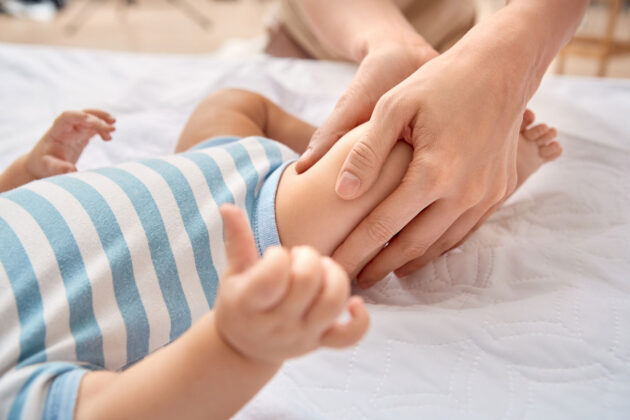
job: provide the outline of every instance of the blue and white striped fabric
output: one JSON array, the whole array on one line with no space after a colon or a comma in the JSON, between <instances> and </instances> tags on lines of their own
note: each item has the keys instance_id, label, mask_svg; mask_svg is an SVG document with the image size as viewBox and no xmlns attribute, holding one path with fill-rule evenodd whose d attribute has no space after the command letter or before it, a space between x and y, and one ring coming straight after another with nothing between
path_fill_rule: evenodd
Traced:
<instances>
[{"instance_id":1,"label":"blue and white striped fabric","mask_svg":"<svg viewBox=\"0 0 630 420\"><path fill-rule=\"evenodd\" d=\"M211 140L183 154L40 180L0 195L0 418L72 418L79 383L84 373L98 369L121 370L174 340L212 307L218 286L218 276L225 267L222 226L218 206L231 201L247 211L260 251L279 242L275 220L274 197L281 172L296 155L288 148L274 141L258 137L239 138L225 137Z\"/></svg>"}]
</instances>

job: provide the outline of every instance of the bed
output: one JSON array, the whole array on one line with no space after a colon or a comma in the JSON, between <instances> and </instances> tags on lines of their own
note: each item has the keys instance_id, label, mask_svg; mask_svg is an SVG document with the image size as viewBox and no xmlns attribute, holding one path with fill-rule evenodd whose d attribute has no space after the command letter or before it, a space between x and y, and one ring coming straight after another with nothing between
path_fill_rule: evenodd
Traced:
<instances>
[{"instance_id":1,"label":"bed","mask_svg":"<svg viewBox=\"0 0 630 420\"><path fill-rule=\"evenodd\" d=\"M303 358L289 361L272 381L235 418L240 419L386 419L398 418L501 419L557 418L564 419L624 419L630 415L630 239L630 81L547 76L531 105L539 119L558 127L565 153L559 161L542 167L468 242L403 280L392 275L368 291L360 292L369 304L373 324L366 338L354 347L343 351L322 350ZM91 142L78 166L84 169L169 153L186 119L198 101L219 87L242 87L264 93L286 109L315 124L322 122L351 78L355 67L346 64L269 58L261 55L148 55L0 44L0 164L3 168L32 145L61 110L100 106L119 118L113 143Z\"/></svg>"}]
</instances>

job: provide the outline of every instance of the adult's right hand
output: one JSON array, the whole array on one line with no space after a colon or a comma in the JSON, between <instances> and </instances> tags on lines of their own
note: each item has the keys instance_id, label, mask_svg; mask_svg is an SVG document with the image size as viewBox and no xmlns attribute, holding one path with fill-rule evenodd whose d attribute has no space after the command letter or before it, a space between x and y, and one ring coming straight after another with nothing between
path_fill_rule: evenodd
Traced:
<instances>
[{"instance_id":1,"label":"adult's right hand","mask_svg":"<svg viewBox=\"0 0 630 420\"><path fill-rule=\"evenodd\" d=\"M376 104L382 95L401 82L428 61L437 56L437 52L424 42L386 42L381 45L372 47L360 64L356 74L349 86L337 103L332 113L320 128L315 132L306 151L297 162L296 169L298 173L304 172L320 159L340 137L357 126L369 120Z\"/></svg>"}]
</instances>

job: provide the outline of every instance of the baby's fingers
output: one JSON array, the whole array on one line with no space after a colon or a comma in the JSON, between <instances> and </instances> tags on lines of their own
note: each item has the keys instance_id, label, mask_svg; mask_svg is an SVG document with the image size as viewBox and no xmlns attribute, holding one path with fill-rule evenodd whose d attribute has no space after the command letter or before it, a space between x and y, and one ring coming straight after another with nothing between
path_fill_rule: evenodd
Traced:
<instances>
[{"instance_id":1,"label":"baby's fingers","mask_svg":"<svg viewBox=\"0 0 630 420\"><path fill-rule=\"evenodd\" d=\"M85 113L93 115L103 120L109 124L114 124L116 120L113 116L105 111L100 110L96 109L85 109L84 111Z\"/></svg>"},{"instance_id":2,"label":"baby's fingers","mask_svg":"<svg viewBox=\"0 0 630 420\"><path fill-rule=\"evenodd\" d=\"M349 321L345 323L338 322L325 332L321 339L321 345L333 348L343 348L354 344L360 340L368 330L369 324L369 315L361 297L354 296L349 299L348 307L351 317Z\"/></svg>"},{"instance_id":3,"label":"baby's fingers","mask_svg":"<svg viewBox=\"0 0 630 420\"><path fill-rule=\"evenodd\" d=\"M278 247L268 248L261 260L260 260L245 272L237 276L239 299L240 303L245 310L257 312L270 310L274 307L285 297L289 285L290 275L290 257L288 253L285 249ZM234 282L231 278L229 281Z\"/></svg>"},{"instance_id":4,"label":"baby's fingers","mask_svg":"<svg viewBox=\"0 0 630 420\"><path fill-rule=\"evenodd\" d=\"M86 112L85 117L80 124L81 128L95 131L103 140L111 140L111 133L115 130L114 126L102 119L96 116Z\"/></svg>"},{"instance_id":5,"label":"baby's fingers","mask_svg":"<svg viewBox=\"0 0 630 420\"><path fill-rule=\"evenodd\" d=\"M292 279L286 297L278 307L278 309L283 316L289 319L302 319L309 308L318 295L322 287L324 272L321 261L321 256L312 248L305 246L296 247L291 250L292 261L291 266L291 275Z\"/></svg>"},{"instance_id":6,"label":"baby's fingers","mask_svg":"<svg viewBox=\"0 0 630 420\"><path fill-rule=\"evenodd\" d=\"M312 305L305 318L306 325L310 328L321 332L326 331L334 322L343 310L349 295L350 287L350 282L346 273L338 264L328 257L322 258L322 266L324 270L324 276L321 288L321 292Z\"/></svg>"}]
</instances>

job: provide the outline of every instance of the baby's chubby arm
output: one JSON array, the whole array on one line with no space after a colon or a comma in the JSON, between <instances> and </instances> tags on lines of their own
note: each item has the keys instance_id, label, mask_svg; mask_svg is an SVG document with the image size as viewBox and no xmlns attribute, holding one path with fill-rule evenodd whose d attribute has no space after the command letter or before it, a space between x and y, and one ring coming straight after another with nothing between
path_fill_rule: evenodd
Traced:
<instances>
[{"instance_id":1,"label":"baby's chubby arm","mask_svg":"<svg viewBox=\"0 0 630 420\"><path fill-rule=\"evenodd\" d=\"M107 372L92 372L85 376L80 387L75 415L76 419L89 418L165 418L207 419L230 418L270 380L287 358L299 356L322 346L343 347L356 343L366 332L369 322L368 314L360 297L349 297L349 282L346 273L328 258L323 258L311 248L300 247L289 250L271 247L260 260L246 217L235 206L225 205L220 209L224 219L228 268L221 281L214 309L174 342L121 373ZM346 323L338 323L337 318L347 308L352 318Z\"/></svg>"}]
</instances>

